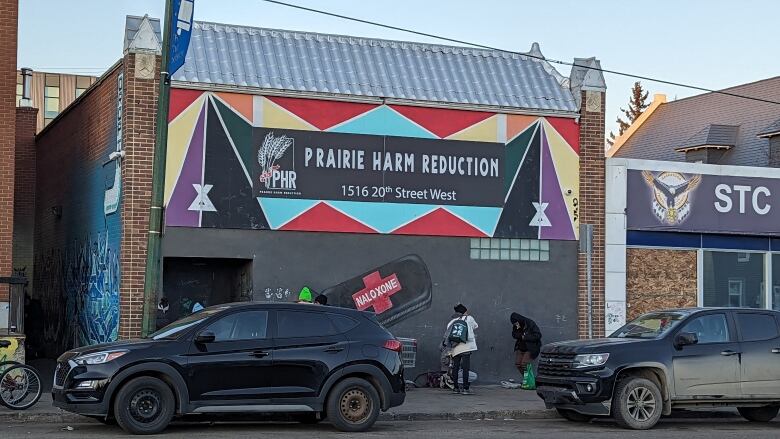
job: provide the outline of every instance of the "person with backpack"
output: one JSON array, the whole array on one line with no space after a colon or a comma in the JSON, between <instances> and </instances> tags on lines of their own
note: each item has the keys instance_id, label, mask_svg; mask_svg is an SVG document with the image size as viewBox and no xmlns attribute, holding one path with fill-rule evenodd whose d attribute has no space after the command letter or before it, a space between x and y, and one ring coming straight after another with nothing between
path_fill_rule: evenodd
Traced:
<instances>
[{"instance_id":1,"label":"person with backpack","mask_svg":"<svg viewBox=\"0 0 780 439\"><path fill-rule=\"evenodd\" d=\"M469 385L470 360L471 354L477 350L475 331L478 327L478 325L474 318L470 315L467 308L463 304L459 304L453 308L458 315L451 320L447 326L446 336L449 342L452 347L451 352L453 360L452 375L452 379L454 383L454 393L465 395L473 395ZM459 384L459 374L462 370L463 377L462 384Z\"/></svg>"},{"instance_id":2,"label":"person with backpack","mask_svg":"<svg viewBox=\"0 0 780 439\"><path fill-rule=\"evenodd\" d=\"M510 319L512 326L512 336L515 340L515 365L520 373L525 376L529 365L538 357L540 352L542 335L538 326L533 320L518 313L512 313Z\"/></svg>"}]
</instances>

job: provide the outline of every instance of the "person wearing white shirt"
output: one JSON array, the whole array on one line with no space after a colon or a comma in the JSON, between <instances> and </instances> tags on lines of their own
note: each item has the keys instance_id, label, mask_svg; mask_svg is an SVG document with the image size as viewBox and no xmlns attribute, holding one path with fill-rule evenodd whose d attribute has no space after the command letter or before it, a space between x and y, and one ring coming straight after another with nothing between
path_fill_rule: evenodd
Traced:
<instances>
[{"instance_id":1,"label":"person wearing white shirt","mask_svg":"<svg viewBox=\"0 0 780 439\"><path fill-rule=\"evenodd\" d=\"M469 395L473 394L469 387L470 358L472 353L477 351L476 335L475 333L478 325L474 318L470 315L467 308L463 304L459 304L454 307L455 312L459 314L448 323L445 337L450 337L452 325L457 321L461 320L465 322L468 328L466 341L454 344L451 353L453 358L452 379L455 384L454 391L456 394ZM459 385L459 372L462 371L463 380L462 385Z\"/></svg>"}]
</instances>

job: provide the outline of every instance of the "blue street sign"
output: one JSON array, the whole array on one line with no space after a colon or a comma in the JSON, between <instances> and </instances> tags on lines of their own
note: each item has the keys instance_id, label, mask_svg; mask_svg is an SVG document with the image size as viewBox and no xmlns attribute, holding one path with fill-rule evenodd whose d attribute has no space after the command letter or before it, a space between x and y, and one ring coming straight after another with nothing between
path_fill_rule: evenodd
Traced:
<instances>
[{"instance_id":1,"label":"blue street sign","mask_svg":"<svg viewBox=\"0 0 780 439\"><path fill-rule=\"evenodd\" d=\"M190 41L193 21L194 0L174 0L173 11L169 25L171 42L170 49L169 68L168 70L170 77L184 64Z\"/></svg>"}]
</instances>

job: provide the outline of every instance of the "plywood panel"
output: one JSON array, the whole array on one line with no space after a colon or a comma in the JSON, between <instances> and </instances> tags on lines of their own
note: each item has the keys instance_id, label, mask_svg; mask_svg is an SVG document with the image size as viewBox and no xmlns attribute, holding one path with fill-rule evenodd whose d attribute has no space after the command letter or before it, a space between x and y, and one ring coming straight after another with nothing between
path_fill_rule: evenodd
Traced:
<instances>
[{"instance_id":1,"label":"plywood panel","mask_svg":"<svg viewBox=\"0 0 780 439\"><path fill-rule=\"evenodd\" d=\"M690 307L697 305L697 252L693 250L638 249L627 249L627 318L631 319L643 313L654 310L667 308Z\"/></svg>"}]
</instances>

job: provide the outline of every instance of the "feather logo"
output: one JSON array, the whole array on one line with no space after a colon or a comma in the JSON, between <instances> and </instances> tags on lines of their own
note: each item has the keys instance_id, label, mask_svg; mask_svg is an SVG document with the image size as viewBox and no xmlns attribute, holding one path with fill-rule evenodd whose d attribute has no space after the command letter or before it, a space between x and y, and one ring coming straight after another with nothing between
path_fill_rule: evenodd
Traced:
<instances>
[{"instance_id":1,"label":"feather logo","mask_svg":"<svg viewBox=\"0 0 780 439\"><path fill-rule=\"evenodd\" d=\"M642 171L642 175L646 183L653 193L653 209L655 214L661 222L670 225L676 225L681 223L689 216L691 209L690 204L693 192L700 184L702 179L701 175L694 175L689 178L678 172L661 172L656 175L648 171Z\"/></svg>"},{"instance_id":2,"label":"feather logo","mask_svg":"<svg viewBox=\"0 0 780 439\"><path fill-rule=\"evenodd\" d=\"M270 188L273 180L274 171L278 171L280 167L276 162L282 158L287 150L292 146L294 142L292 138L285 135L276 136L272 131L265 136L262 144L258 150L257 157L258 163L261 168L261 173L259 178L260 182L264 183L266 188Z\"/></svg>"}]
</instances>

